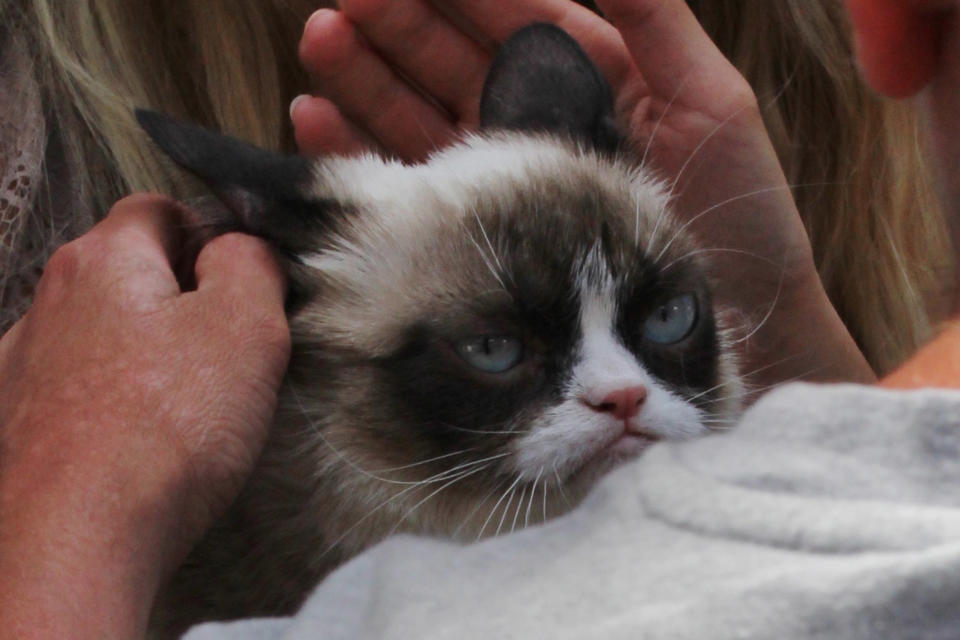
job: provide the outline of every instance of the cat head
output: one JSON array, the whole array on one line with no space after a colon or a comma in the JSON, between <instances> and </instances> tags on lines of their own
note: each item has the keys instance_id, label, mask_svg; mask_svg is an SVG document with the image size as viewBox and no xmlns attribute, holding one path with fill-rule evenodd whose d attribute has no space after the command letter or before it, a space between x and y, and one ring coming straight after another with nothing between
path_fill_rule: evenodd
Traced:
<instances>
[{"instance_id":1,"label":"cat head","mask_svg":"<svg viewBox=\"0 0 960 640\"><path fill-rule=\"evenodd\" d=\"M508 492L550 493L551 512L558 512L554 495L578 496L605 469L659 439L700 436L737 408L737 372L696 246L673 217L665 187L637 162L616 130L610 88L576 42L556 27L534 24L506 42L491 68L481 102L482 129L420 164L407 165L378 156L311 158L274 154L209 131L146 112L137 112L144 129L173 160L205 180L230 208L232 215L208 222L221 230L239 230L266 238L278 249L301 299L289 317L295 346L279 424L295 424L264 464L282 465L283 454L309 459L310 483L336 482L343 495L384 496L417 482L424 490L390 504L419 528L448 533L468 520L467 535L494 533L486 522ZM443 492L424 507L416 502L443 484Z\"/></svg>"}]
</instances>

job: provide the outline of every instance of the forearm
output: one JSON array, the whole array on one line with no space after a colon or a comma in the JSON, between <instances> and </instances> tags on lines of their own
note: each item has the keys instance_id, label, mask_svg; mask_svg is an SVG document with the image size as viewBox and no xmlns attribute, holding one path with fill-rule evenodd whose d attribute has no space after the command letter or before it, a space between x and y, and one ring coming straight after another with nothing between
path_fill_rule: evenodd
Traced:
<instances>
[{"instance_id":1,"label":"forearm","mask_svg":"<svg viewBox=\"0 0 960 640\"><path fill-rule=\"evenodd\" d=\"M110 454L110 442L104 442L93 454L73 460L70 445L59 442L57 454L44 445L14 461L14 468L5 468L0 489L0 614L0 638L77 638L142 638L154 597L164 577L180 559L183 544L176 529L180 520L178 473L166 460L163 452L143 441L144 451L127 450L119 457Z\"/></svg>"}]
</instances>

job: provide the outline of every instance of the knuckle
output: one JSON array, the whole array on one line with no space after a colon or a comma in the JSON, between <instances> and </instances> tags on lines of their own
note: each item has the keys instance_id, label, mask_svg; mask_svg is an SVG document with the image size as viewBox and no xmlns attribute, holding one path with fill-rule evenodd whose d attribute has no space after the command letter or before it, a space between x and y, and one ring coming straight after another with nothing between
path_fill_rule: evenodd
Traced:
<instances>
[{"instance_id":1,"label":"knuckle","mask_svg":"<svg viewBox=\"0 0 960 640\"><path fill-rule=\"evenodd\" d=\"M263 264L273 260L272 253L265 241L250 235L234 232L215 237L207 246L207 252L215 252L224 256L228 256L230 260L242 264Z\"/></svg>"},{"instance_id":2,"label":"knuckle","mask_svg":"<svg viewBox=\"0 0 960 640\"><path fill-rule=\"evenodd\" d=\"M175 201L169 197L161 194L143 192L145 193L136 193L126 196L119 200L113 205L108 213L108 217L129 210L139 210L144 208L157 207L167 207L176 205Z\"/></svg>"},{"instance_id":3,"label":"knuckle","mask_svg":"<svg viewBox=\"0 0 960 640\"><path fill-rule=\"evenodd\" d=\"M91 241L87 238L79 238L61 246L52 254L43 270L43 280L60 282L73 279L83 268L87 260L88 246Z\"/></svg>"}]
</instances>

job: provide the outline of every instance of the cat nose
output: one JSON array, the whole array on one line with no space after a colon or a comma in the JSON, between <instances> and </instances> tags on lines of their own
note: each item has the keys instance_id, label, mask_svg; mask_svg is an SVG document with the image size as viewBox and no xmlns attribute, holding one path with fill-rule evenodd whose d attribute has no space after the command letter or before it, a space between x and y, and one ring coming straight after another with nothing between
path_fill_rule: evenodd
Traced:
<instances>
[{"instance_id":1,"label":"cat nose","mask_svg":"<svg viewBox=\"0 0 960 640\"><path fill-rule=\"evenodd\" d=\"M635 416L639 411L647 396L647 390L645 386L640 385L619 389L609 393L597 404L584 398L584 403L596 412L609 413L619 419L625 420Z\"/></svg>"}]
</instances>

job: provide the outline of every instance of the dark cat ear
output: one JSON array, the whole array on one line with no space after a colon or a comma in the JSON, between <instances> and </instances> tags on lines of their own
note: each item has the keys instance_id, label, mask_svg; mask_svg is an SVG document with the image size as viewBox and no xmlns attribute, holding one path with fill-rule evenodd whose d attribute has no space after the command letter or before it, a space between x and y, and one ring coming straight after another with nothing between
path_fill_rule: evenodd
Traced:
<instances>
[{"instance_id":1,"label":"dark cat ear","mask_svg":"<svg viewBox=\"0 0 960 640\"><path fill-rule=\"evenodd\" d=\"M292 256L317 239L311 231L323 231L340 208L336 201L305 195L313 175L313 161L305 157L274 153L196 125L181 122L157 112L139 109L134 112L138 122L160 148L176 163L202 180L226 206L226 210L216 207L202 207L197 211L206 218L200 222L215 233L241 231L269 239L278 249Z\"/></svg>"},{"instance_id":2,"label":"dark cat ear","mask_svg":"<svg viewBox=\"0 0 960 640\"><path fill-rule=\"evenodd\" d=\"M481 99L480 116L482 127L530 131L544 131L568 135L589 143L603 151L615 151L623 141L615 126L612 93L605 80L576 41L560 28L547 24L533 24L513 34L501 47L488 74Z\"/></svg>"}]
</instances>

